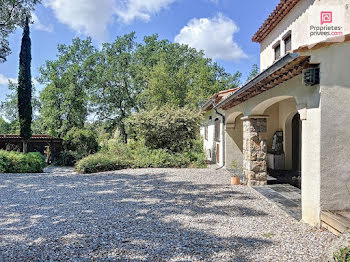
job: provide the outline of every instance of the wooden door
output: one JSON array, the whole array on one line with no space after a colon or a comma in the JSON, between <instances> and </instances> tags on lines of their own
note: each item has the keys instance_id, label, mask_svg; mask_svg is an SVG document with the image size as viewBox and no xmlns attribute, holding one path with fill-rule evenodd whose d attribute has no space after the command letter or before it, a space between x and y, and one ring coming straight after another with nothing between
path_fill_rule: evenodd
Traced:
<instances>
[{"instance_id":1,"label":"wooden door","mask_svg":"<svg viewBox=\"0 0 350 262\"><path fill-rule=\"evenodd\" d=\"M219 163L220 161L220 149L219 151L220 148L218 143L216 146L216 163Z\"/></svg>"}]
</instances>

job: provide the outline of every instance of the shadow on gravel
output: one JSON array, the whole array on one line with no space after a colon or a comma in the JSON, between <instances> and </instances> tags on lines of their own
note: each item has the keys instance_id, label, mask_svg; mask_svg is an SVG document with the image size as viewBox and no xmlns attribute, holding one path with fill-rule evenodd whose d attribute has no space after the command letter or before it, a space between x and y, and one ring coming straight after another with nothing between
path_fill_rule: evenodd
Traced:
<instances>
[{"instance_id":1,"label":"shadow on gravel","mask_svg":"<svg viewBox=\"0 0 350 262\"><path fill-rule=\"evenodd\" d=\"M13 260L40 261L57 260L91 261L91 259L117 261L176 261L180 260L191 261L195 260L216 261L248 261L246 255L264 248L272 243L264 239L235 237L226 237L216 232L216 224L232 217L256 217L267 216L265 212L244 207L245 194L220 185L206 184L195 184L188 181L168 181L164 173L137 175L131 175L126 173L107 173L92 175L73 174L69 176L49 174L27 175L20 174L0 175L0 261ZM224 202L233 198L242 200L242 205L234 206Z\"/></svg>"}]
</instances>

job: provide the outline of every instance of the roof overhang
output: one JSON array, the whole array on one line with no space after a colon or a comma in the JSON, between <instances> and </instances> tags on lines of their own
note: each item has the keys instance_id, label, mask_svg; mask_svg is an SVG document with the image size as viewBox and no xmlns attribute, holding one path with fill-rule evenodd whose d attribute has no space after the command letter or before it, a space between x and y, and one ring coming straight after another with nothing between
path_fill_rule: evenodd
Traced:
<instances>
[{"instance_id":1,"label":"roof overhang","mask_svg":"<svg viewBox=\"0 0 350 262\"><path fill-rule=\"evenodd\" d=\"M263 24L259 29L254 35L252 38L253 43L254 42L258 42L259 43L265 39L265 38L279 23L291 10L300 0L281 0L274 10L265 21Z\"/></svg>"},{"instance_id":2,"label":"roof overhang","mask_svg":"<svg viewBox=\"0 0 350 262\"><path fill-rule=\"evenodd\" d=\"M288 53L254 78L241 87L235 92L227 97L218 104L217 107L226 110L235 106L253 97L262 93L279 85L284 82L289 80L294 77L301 74L303 69L309 67L309 56L301 56L295 53Z\"/></svg>"},{"instance_id":3,"label":"roof overhang","mask_svg":"<svg viewBox=\"0 0 350 262\"><path fill-rule=\"evenodd\" d=\"M237 91L239 89L237 88L231 88L233 89L224 90L219 92L215 94L209 99L200 107L201 111L208 111L214 108L214 104L216 105L231 94Z\"/></svg>"}]
</instances>

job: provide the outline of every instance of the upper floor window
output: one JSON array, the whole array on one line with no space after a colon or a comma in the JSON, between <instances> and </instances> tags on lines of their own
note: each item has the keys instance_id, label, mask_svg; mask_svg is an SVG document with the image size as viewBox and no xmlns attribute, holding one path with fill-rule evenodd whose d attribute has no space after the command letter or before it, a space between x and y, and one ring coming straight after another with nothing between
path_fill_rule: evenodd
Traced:
<instances>
[{"instance_id":1,"label":"upper floor window","mask_svg":"<svg viewBox=\"0 0 350 262\"><path fill-rule=\"evenodd\" d=\"M220 140L220 121L221 123L220 119L216 118L215 121L215 141L219 142Z\"/></svg>"},{"instance_id":2,"label":"upper floor window","mask_svg":"<svg viewBox=\"0 0 350 262\"><path fill-rule=\"evenodd\" d=\"M292 50L292 46L291 41L292 39L291 32L288 32L283 38L285 50L285 53L287 53Z\"/></svg>"},{"instance_id":3,"label":"upper floor window","mask_svg":"<svg viewBox=\"0 0 350 262\"><path fill-rule=\"evenodd\" d=\"M279 41L273 46L274 52L274 59L277 60L280 58L281 54L281 48L280 41Z\"/></svg>"}]
</instances>

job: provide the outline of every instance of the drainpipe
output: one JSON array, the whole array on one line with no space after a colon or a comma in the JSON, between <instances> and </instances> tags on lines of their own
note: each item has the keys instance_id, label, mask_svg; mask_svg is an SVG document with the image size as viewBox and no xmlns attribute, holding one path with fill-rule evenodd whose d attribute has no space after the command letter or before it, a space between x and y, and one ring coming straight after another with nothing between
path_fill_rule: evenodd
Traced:
<instances>
[{"instance_id":1,"label":"drainpipe","mask_svg":"<svg viewBox=\"0 0 350 262\"><path fill-rule=\"evenodd\" d=\"M225 117L222 113L218 112L217 105L215 102L215 101L214 97L211 101L213 106L213 108L217 115L221 116L222 120L222 122L221 120L223 126L224 127L220 128L221 132L220 137L221 135L221 139L222 153L222 162L223 164L216 169L220 169L224 167L225 165Z\"/></svg>"}]
</instances>

